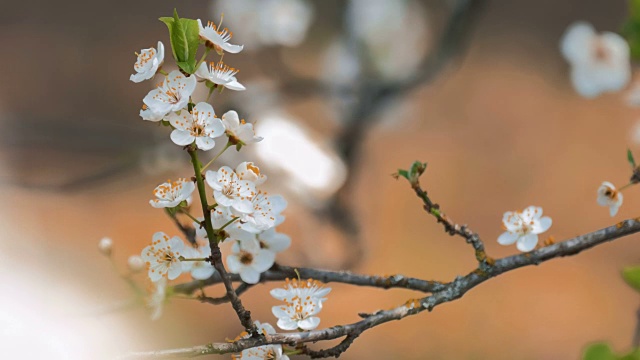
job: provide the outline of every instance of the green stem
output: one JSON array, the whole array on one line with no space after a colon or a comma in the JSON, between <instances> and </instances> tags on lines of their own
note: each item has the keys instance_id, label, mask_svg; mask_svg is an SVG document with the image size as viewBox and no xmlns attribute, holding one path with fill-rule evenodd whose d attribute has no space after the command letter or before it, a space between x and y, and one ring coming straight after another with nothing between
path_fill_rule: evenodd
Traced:
<instances>
[{"instance_id":1,"label":"green stem","mask_svg":"<svg viewBox=\"0 0 640 360\"><path fill-rule=\"evenodd\" d=\"M206 47L203 55L197 64L195 68L195 70L197 70L203 62L204 62L210 51L210 48Z\"/></svg>"},{"instance_id":2,"label":"green stem","mask_svg":"<svg viewBox=\"0 0 640 360\"><path fill-rule=\"evenodd\" d=\"M635 184L631 182L623 186L619 189L617 190L621 192L623 190Z\"/></svg>"},{"instance_id":3,"label":"green stem","mask_svg":"<svg viewBox=\"0 0 640 360\"><path fill-rule=\"evenodd\" d=\"M185 258L181 256L179 259L181 261L194 261L192 262L199 261L207 261L207 258Z\"/></svg>"},{"instance_id":4,"label":"green stem","mask_svg":"<svg viewBox=\"0 0 640 360\"><path fill-rule=\"evenodd\" d=\"M168 76L168 74L165 70L161 69L158 69L157 72L165 76Z\"/></svg>"},{"instance_id":5,"label":"green stem","mask_svg":"<svg viewBox=\"0 0 640 360\"><path fill-rule=\"evenodd\" d=\"M197 155L197 151L194 147L190 147L188 151L189 155L190 155L196 178L197 187L203 212L205 225L205 229L207 233L208 238L212 241L217 242L217 238L213 229L211 217L211 213L208 209L208 205L206 197L206 190L202 173L203 169Z\"/></svg>"},{"instance_id":6,"label":"green stem","mask_svg":"<svg viewBox=\"0 0 640 360\"><path fill-rule=\"evenodd\" d=\"M233 217L231 220L224 224L221 228L217 229L217 231L221 231L225 229L227 226L231 224L238 219L240 218L238 217Z\"/></svg>"},{"instance_id":7,"label":"green stem","mask_svg":"<svg viewBox=\"0 0 640 360\"><path fill-rule=\"evenodd\" d=\"M201 171L204 171L208 167L224 153L228 148L232 146L231 142L229 141L228 141L225 147L212 159L204 166L202 167Z\"/></svg>"},{"instance_id":8,"label":"green stem","mask_svg":"<svg viewBox=\"0 0 640 360\"><path fill-rule=\"evenodd\" d=\"M183 215L184 214L194 221L194 222L199 223L202 221L200 220L199 220L192 215L187 211L183 209L180 209L180 211Z\"/></svg>"}]
</instances>

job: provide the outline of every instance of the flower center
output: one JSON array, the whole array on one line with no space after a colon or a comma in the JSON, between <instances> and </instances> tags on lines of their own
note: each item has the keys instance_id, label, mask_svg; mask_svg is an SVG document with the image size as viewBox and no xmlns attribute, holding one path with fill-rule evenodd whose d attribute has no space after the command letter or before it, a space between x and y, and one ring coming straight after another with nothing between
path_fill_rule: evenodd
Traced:
<instances>
[{"instance_id":1,"label":"flower center","mask_svg":"<svg viewBox=\"0 0 640 360\"><path fill-rule=\"evenodd\" d=\"M610 54L604 43L600 38L601 37L598 37L592 41L592 54L596 60L596 61L601 62L609 62L610 60Z\"/></svg>"},{"instance_id":2,"label":"flower center","mask_svg":"<svg viewBox=\"0 0 640 360\"><path fill-rule=\"evenodd\" d=\"M242 251L239 258L240 262L245 265L249 265L251 264L253 260L253 256L251 253L244 251Z\"/></svg>"}]
</instances>

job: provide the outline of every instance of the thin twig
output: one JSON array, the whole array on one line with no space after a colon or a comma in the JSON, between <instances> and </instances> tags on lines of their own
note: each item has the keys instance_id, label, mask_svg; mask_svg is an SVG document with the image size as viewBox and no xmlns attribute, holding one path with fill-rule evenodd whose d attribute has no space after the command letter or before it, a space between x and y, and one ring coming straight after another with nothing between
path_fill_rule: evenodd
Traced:
<instances>
[{"instance_id":1,"label":"thin twig","mask_svg":"<svg viewBox=\"0 0 640 360\"><path fill-rule=\"evenodd\" d=\"M628 235L640 232L640 218L625 220L615 225L526 253L515 255L497 260L487 271L477 269L465 276L456 277L452 282L445 284L444 288L426 297L412 301L390 310L379 311L358 322L324 329L305 332L281 334L274 334L261 338L257 337L224 343L213 343L206 345L187 348L158 351L130 353L122 359L149 358L160 359L164 358L189 357L211 354L237 353L249 348L270 344L298 344L339 338L355 334L360 334L366 330L393 320L399 320L405 317L414 315L426 310L430 311L441 304L459 299L470 290L489 279L510 271L526 266L536 265L549 260L561 257L574 255L582 251Z\"/></svg>"},{"instance_id":2,"label":"thin twig","mask_svg":"<svg viewBox=\"0 0 640 360\"><path fill-rule=\"evenodd\" d=\"M261 282L283 281L288 278L295 278L299 275L302 279L314 279L326 283L336 282L358 286L367 286L385 289L400 288L430 293L444 289L444 284L440 282L417 279L398 274L385 276L367 275L356 274L346 271L335 271L277 265L269 270L261 274ZM222 283L222 280L216 272L213 276L205 280L198 280L176 285L172 289L177 293L190 294L206 286ZM230 277L232 281L241 281L240 277L233 273Z\"/></svg>"}]
</instances>

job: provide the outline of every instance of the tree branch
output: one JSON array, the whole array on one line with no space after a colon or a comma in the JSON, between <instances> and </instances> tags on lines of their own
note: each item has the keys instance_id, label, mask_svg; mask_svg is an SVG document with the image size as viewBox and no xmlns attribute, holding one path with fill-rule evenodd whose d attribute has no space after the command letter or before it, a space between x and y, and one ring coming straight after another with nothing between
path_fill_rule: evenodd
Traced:
<instances>
[{"instance_id":1,"label":"tree branch","mask_svg":"<svg viewBox=\"0 0 640 360\"><path fill-rule=\"evenodd\" d=\"M396 288L401 288L429 293L442 290L444 289L444 284L436 281L430 281L398 275L381 276L356 274L346 271L334 271L306 268L300 268L280 265L276 265L269 270L261 274L260 282L283 281L288 278L295 278L299 275L302 279L314 279L326 283L336 282L358 286L367 286L385 289ZM198 280L176 285L172 289L177 293L190 294L205 286L222 283L222 280L217 272L213 276L206 280ZM230 280L236 282L241 280L237 274L230 274Z\"/></svg>"},{"instance_id":2,"label":"tree branch","mask_svg":"<svg viewBox=\"0 0 640 360\"><path fill-rule=\"evenodd\" d=\"M495 261L494 265L486 270L477 269L464 276L456 277L452 282L445 284L431 295L420 299L411 300L405 304L390 310L379 311L358 322L324 329L298 333L274 334L260 338L256 337L225 343L215 343L187 348L159 351L131 353L122 359L149 358L160 359L165 358L188 357L211 354L237 353L249 348L270 344L297 344L327 340L348 336L352 337L374 327L393 320L399 320L405 317L414 315L426 310L430 311L441 304L459 299L471 289L491 278L525 266L536 265L549 260L561 257L574 255L582 251L628 235L640 232L640 218L622 221L618 224L529 252L500 259Z\"/></svg>"}]
</instances>

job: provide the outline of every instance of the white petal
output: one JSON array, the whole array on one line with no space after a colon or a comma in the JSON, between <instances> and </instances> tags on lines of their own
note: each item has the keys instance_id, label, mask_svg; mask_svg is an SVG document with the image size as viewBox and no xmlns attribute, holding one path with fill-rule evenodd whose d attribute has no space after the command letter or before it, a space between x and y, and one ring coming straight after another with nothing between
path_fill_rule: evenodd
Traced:
<instances>
[{"instance_id":1,"label":"white petal","mask_svg":"<svg viewBox=\"0 0 640 360\"><path fill-rule=\"evenodd\" d=\"M191 272L192 277L195 279L199 280L203 280L207 279L213 275L215 271L215 269L212 265L208 264L203 265L205 266L199 266L194 268Z\"/></svg>"},{"instance_id":2,"label":"white petal","mask_svg":"<svg viewBox=\"0 0 640 360\"><path fill-rule=\"evenodd\" d=\"M282 300L286 298L290 295L290 292L284 289L280 288L275 288L270 291L271 296L278 300Z\"/></svg>"},{"instance_id":3,"label":"white petal","mask_svg":"<svg viewBox=\"0 0 640 360\"><path fill-rule=\"evenodd\" d=\"M249 284L257 284L260 280L260 273L252 268L248 267L246 267L240 271L240 276L243 281Z\"/></svg>"},{"instance_id":4,"label":"white petal","mask_svg":"<svg viewBox=\"0 0 640 360\"><path fill-rule=\"evenodd\" d=\"M497 240L499 244L504 245L510 245L514 243L515 243L519 236L513 233L509 232L505 232L499 236L498 240Z\"/></svg>"},{"instance_id":5,"label":"white petal","mask_svg":"<svg viewBox=\"0 0 640 360\"><path fill-rule=\"evenodd\" d=\"M299 327L298 326L297 322L293 321L290 319L279 318L281 319L278 319L277 326L283 330L289 330L287 331L295 330Z\"/></svg>"},{"instance_id":6,"label":"white petal","mask_svg":"<svg viewBox=\"0 0 640 360\"><path fill-rule=\"evenodd\" d=\"M239 260L237 255L232 254L227 257L227 266L229 270L229 272L236 274L240 273L244 266Z\"/></svg>"},{"instance_id":7,"label":"white petal","mask_svg":"<svg viewBox=\"0 0 640 360\"><path fill-rule=\"evenodd\" d=\"M173 280L177 278L182 272L182 266L181 262L177 261L179 262L172 263L168 271L168 278L169 280Z\"/></svg>"},{"instance_id":8,"label":"white petal","mask_svg":"<svg viewBox=\"0 0 640 360\"><path fill-rule=\"evenodd\" d=\"M298 325L301 329L306 330L312 330L316 328L319 324L320 322L320 318L316 317L310 317L308 318L303 320L299 322L298 321Z\"/></svg>"},{"instance_id":9,"label":"white petal","mask_svg":"<svg viewBox=\"0 0 640 360\"><path fill-rule=\"evenodd\" d=\"M232 80L234 81L229 82L224 85L225 87L231 90L240 91L246 90L246 88L240 83L236 80Z\"/></svg>"},{"instance_id":10,"label":"white petal","mask_svg":"<svg viewBox=\"0 0 640 360\"><path fill-rule=\"evenodd\" d=\"M177 129L174 129L171 134L170 137L173 142L177 145L184 146L192 144L195 139L195 137L190 134L190 132Z\"/></svg>"},{"instance_id":11,"label":"white petal","mask_svg":"<svg viewBox=\"0 0 640 360\"><path fill-rule=\"evenodd\" d=\"M595 35L595 31L592 25L586 22L580 21L572 24L568 27L563 36L561 42L561 51L563 55L568 61L573 63L576 62L584 61L589 57L590 43L592 39Z\"/></svg>"},{"instance_id":12,"label":"white petal","mask_svg":"<svg viewBox=\"0 0 640 360\"><path fill-rule=\"evenodd\" d=\"M260 272L260 273L266 271L274 265L275 261L275 253L267 250L260 250L254 259L253 264L253 268Z\"/></svg>"},{"instance_id":13,"label":"white petal","mask_svg":"<svg viewBox=\"0 0 640 360\"><path fill-rule=\"evenodd\" d=\"M542 233L546 231L551 227L552 223L552 219L549 217L544 217L539 220L540 221L534 222L534 226L532 226L532 231L534 234L538 234Z\"/></svg>"},{"instance_id":14,"label":"white petal","mask_svg":"<svg viewBox=\"0 0 640 360\"><path fill-rule=\"evenodd\" d=\"M207 151L213 149L215 146L215 140L209 137L203 136L201 137L196 137L195 139L197 148L202 149L200 150Z\"/></svg>"},{"instance_id":15,"label":"white petal","mask_svg":"<svg viewBox=\"0 0 640 360\"><path fill-rule=\"evenodd\" d=\"M538 235L531 233L526 235L519 238L517 242L517 249L523 252L528 252L534 249L536 246L538 242Z\"/></svg>"}]
</instances>

